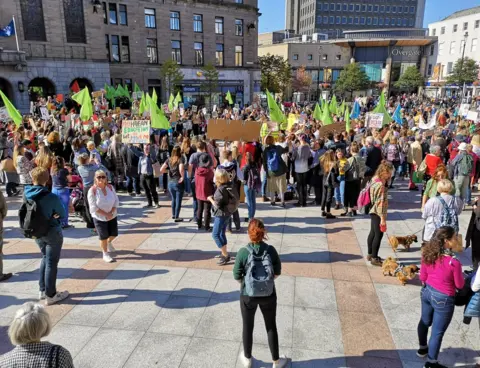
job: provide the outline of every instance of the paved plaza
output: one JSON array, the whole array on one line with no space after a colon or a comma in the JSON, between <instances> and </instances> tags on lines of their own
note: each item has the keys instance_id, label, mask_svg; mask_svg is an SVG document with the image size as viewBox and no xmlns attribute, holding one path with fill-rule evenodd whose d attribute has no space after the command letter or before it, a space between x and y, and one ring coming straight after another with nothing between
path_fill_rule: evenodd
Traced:
<instances>
[{"instance_id":1,"label":"paved plaza","mask_svg":"<svg viewBox=\"0 0 480 368\"><path fill-rule=\"evenodd\" d=\"M122 196L119 221L121 233L115 244L118 251L117 263L107 264L103 262L97 238L89 236L82 223L72 222L77 228L66 231L57 284L58 290L68 290L72 296L63 304L47 307L55 326L48 340L63 345L71 352L76 367L85 368L149 367L214 368L240 367L237 357L242 350L238 283L232 278L232 265L219 267L213 257L218 253L210 234L198 230L193 222L174 223L170 215L170 199L162 195L162 209L144 211L145 198ZM416 329L420 314L420 288L418 279L402 287L396 278L383 276L380 268L370 266L364 259L370 222L367 217L326 221L320 217L320 207L296 208L289 204L286 209L259 202L257 216L263 219L269 231L269 243L276 247L282 259L282 275L276 282L279 306L277 316L281 353L292 358L291 368L330 367L421 368L424 361L416 357L417 341ZM12 349L7 337L7 328L19 305L38 296L39 251L35 243L22 238L18 230L17 210L21 199L8 199L10 209L5 224L5 272L15 272L15 277L0 285L0 354ZM480 337L477 320L469 326L462 325L462 308L458 308L444 340L440 361L450 366L472 366L480 351ZM406 182L401 182L397 189L390 191L388 234L405 235L416 233L421 237L420 194L406 191ZM255 368L272 366L261 312L257 311L253 353ZM232 254L248 242L245 227L240 234L227 234ZM420 243L416 243L410 253L397 253L403 263L418 263L420 259ZM181 214L185 217L192 215L191 198L186 198ZM393 256L385 236L380 257ZM460 224L464 234L470 215L469 211L462 214ZM463 264L470 265L470 251L459 256ZM246 207L241 205L241 219L246 216Z\"/></svg>"}]
</instances>

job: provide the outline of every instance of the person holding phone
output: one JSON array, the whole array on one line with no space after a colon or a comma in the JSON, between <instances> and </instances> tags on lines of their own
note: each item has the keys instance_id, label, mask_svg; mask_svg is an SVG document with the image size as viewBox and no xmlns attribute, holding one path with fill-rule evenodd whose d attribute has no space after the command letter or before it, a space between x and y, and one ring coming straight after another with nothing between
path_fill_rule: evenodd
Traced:
<instances>
[{"instance_id":1,"label":"person holding phone","mask_svg":"<svg viewBox=\"0 0 480 368\"><path fill-rule=\"evenodd\" d=\"M371 219L371 229L367 240L368 250L367 260L374 266L382 266L383 261L378 255L381 242L384 233L387 229L386 221L388 205L388 189L387 185L392 176L395 167L388 161L383 161L378 167L371 183L370 190L370 199L371 207L369 212Z\"/></svg>"}]
</instances>

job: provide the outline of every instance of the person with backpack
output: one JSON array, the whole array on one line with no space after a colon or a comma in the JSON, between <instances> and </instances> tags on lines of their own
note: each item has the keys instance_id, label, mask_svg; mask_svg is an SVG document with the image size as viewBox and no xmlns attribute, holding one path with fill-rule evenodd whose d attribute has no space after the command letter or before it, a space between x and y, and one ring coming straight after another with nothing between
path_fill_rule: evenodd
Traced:
<instances>
[{"instance_id":1,"label":"person with backpack","mask_svg":"<svg viewBox=\"0 0 480 368\"><path fill-rule=\"evenodd\" d=\"M463 201L467 200L467 196L473 170L473 163L474 161L472 156L468 154L467 149L467 144L463 142L458 147L458 153L455 157L451 162L451 176L454 182L456 191L456 196L459 196Z\"/></svg>"},{"instance_id":2,"label":"person with backpack","mask_svg":"<svg viewBox=\"0 0 480 368\"><path fill-rule=\"evenodd\" d=\"M397 137L392 137L389 143L385 146L384 155L389 162L394 166L394 170L389 187L391 190L393 187L393 183L396 177L396 173L401 165L401 155L402 151L401 147L398 143Z\"/></svg>"},{"instance_id":3,"label":"person with backpack","mask_svg":"<svg viewBox=\"0 0 480 368\"><path fill-rule=\"evenodd\" d=\"M189 160L187 164L188 164L188 176L190 181L192 191L193 207L193 216L195 221L198 211L198 201L196 195L196 184L195 179L196 171L199 166L199 158L203 153L207 153L209 160L208 168L214 168L214 161L210 155L207 150L207 145L205 141L199 141L196 146L196 151L191 155Z\"/></svg>"},{"instance_id":4,"label":"person with backpack","mask_svg":"<svg viewBox=\"0 0 480 368\"><path fill-rule=\"evenodd\" d=\"M37 167L31 171L33 185L25 187L24 196L24 202L19 211L20 227L25 236L33 238L39 247L42 254L42 259L40 267L39 284L39 299L46 299L46 305L52 305L61 301L68 297L68 291L57 292L56 288L57 270L63 244L63 236L60 218L66 218L65 210L60 198L56 195L48 191L46 185L49 180L49 173L45 168Z\"/></svg>"},{"instance_id":5,"label":"person with backpack","mask_svg":"<svg viewBox=\"0 0 480 368\"><path fill-rule=\"evenodd\" d=\"M164 173L168 171L169 180L168 187L171 197L172 217L175 222L181 222L184 220L179 217L182 204L182 200L184 191L184 164L183 160L181 156L181 151L179 146L175 146L172 151L171 158L166 161L162 166L160 172Z\"/></svg>"},{"instance_id":6,"label":"person with backpack","mask_svg":"<svg viewBox=\"0 0 480 368\"><path fill-rule=\"evenodd\" d=\"M239 179L239 172L238 165L237 161L233 159L232 151L223 149L220 156L221 164L217 167L226 171L228 175L233 188L238 193L240 193L241 182ZM231 234L232 230L232 221L235 225L236 232L239 232L241 226L239 213L237 208L237 210L233 212L228 222L228 230Z\"/></svg>"},{"instance_id":7,"label":"person with backpack","mask_svg":"<svg viewBox=\"0 0 480 368\"><path fill-rule=\"evenodd\" d=\"M472 249L471 252L473 268L475 270L477 270L480 263L480 203L477 197L473 203L473 207L471 216L469 224L467 230L465 238L467 248L471 245Z\"/></svg>"},{"instance_id":8,"label":"person with backpack","mask_svg":"<svg viewBox=\"0 0 480 368\"><path fill-rule=\"evenodd\" d=\"M344 211L340 216L348 216L352 217L357 215L357 202L361 189L361 182L366 170L365 161L359 154L359 147L357 142L353 142L350 147L351 156L348 160L347 165L347 169L345 173L345 194Z\"/></svg>"},{"instance_id":9,"label":"person with backpack","mask_svg":"<svg viewBox=\"0 0 480 368\"><path fill-rule=\"evenodd\" d=\"M254 155L250 152L246 152L247 163L242 170L243 171L245 199L247 204L248 214L248 222L254 218L256 210L256 196L261 184L259 168L257 164L254 160Z\"/></svg>"},{"instance_id":10,"label":"person with backpack","mask_svg":"<svg viewBox=\"0 0 480 368\"><path fill-rule=\"evenodd\" d=\"M241 284L240 293L240 307L243 324L243 350L240 354L240 361L245 368L252 368L252 353L254 324L257 307L259 307L263 315L268 338L268 342L273 362L273 368L282 368L287 366L288 359L279 355L279 345L276 319L277 297L274 279L281 275L281 261L277 251L274 247L265 243L266 235L266 230L262 220L252 219L248 225L249 244L238 251L233 270L233 277Z\"/></svg>"},{"instance_id":11,"label":"person with backpack","mask_svg":"<svg viewBox=\"0 0 480 368\"><path fill-rule=\"evenodd\" d=\"M448 226L453 227L458 234L459 228L458 215L462 212L463 206L463 202L460 197L451 195L453 187L451 182L447 179L438 180L436 191L440 194L428 200L425 205L422 214L422 218L425 219L425 224L423 236L423 241L429 241L434 234L435 230L443 226Z\"/></svg>"},{"instance_id":12,"label":"person with backpack","mask_svg":"<svg viewBox=\"0 0 480 368\"><path fill-rule=\"evenodd\" d=\"M266 173L267 181L267 191L271 196L271 205L275 206L275 193L277 193L280 198L282 207L286 207L284 198L284 194L287 190L287 182L286 180L287 166L282 158L282 154L289 152L289 145L285 148L275 145L274 136L268 135L265 139L265 149L263 153L263 166Z\"/></svg>"},{"instance_id":13,"label":"person with backpack","mask_svg":"<svg viewBox=\"0 0 480 368\"><path fill-rule=\"evenodd\" d=\"M212 237L221 252L217 265L226 265L231 259L227 250L228 241L226 236L226 232L230 217L234 212L238 210L239 202L239 193L236 191L231 182L228 174L225 170L216 168L215 177L216 190L213 196L209 196L208 199L214 208L214 224L212 233Z\"/></svg>"}]
</instances>

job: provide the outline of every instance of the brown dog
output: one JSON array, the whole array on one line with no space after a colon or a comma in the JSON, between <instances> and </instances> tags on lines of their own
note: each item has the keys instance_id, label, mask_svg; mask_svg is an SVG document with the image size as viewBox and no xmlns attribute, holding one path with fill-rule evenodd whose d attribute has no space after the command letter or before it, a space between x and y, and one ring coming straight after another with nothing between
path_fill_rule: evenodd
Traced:
<instances>
[{"instance_id":1,"label":"brown dog","mask_svg":"<svg viewBox=\"0 0 480 368\"><path fill-rule=\"evenodd\" d=\"M390 236L389 239L390 244L394 252L396 252L399 245L403 245L407 252L411 249L410 248L411 244L415 242L415 243L419 242L416 235L410 235L408 236L403 236L405 237L399 236Z\"/></svg>"},{"instance_id":2,"label":"brown dog","mask_svg":"<svg viewBox=\"0 0 480 368\"><path fill-rule=\"evenodd\" d=\"M401 282L404 287L408 280L414 279L419 270L418 266L411 264L413 265L404 266L391 257L387 257L389 258L385 259L382 265L382 271L384 276L388 276L387 275L396 277Z\"/></svg>"}]
</instances>

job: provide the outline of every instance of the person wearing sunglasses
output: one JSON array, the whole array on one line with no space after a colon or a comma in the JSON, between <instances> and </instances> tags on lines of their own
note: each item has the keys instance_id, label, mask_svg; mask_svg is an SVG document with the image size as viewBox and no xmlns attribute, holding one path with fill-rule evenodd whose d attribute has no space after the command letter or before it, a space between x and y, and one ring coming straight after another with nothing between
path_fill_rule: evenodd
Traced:
<instances>
[{"instance_id":1,"label":"person wearing sunglasses","mask_svg":"<svg viewBox=\"0 0 480 368\"><path fill-rule=\"evenodd\" d=\"M111 255L116 251L111 242L118 236L117 210L119 203L119 199L112 185L108 184L106 173L101 170L97 170L95 174L94 184L90 189L88 193L88 201L93 221L99 237L100 243L103 253L103 260L108 263L115 262Z\"/></svg>"}]
</instances>

